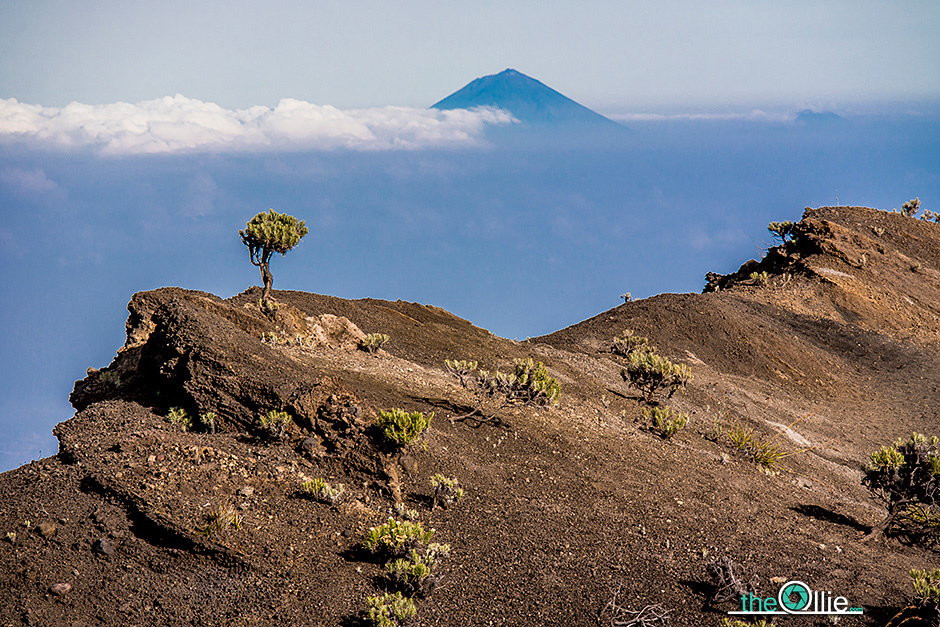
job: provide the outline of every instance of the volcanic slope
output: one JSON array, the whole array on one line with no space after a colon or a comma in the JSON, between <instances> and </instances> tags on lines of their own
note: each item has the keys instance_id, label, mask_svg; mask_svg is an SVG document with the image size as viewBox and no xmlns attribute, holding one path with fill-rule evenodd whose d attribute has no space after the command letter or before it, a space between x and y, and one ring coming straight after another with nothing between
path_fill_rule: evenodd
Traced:
<instances>
[{"instance_id":1,"label":"volcanic slope","mask_svg":"<svg viewBox=\"0 0 940 627\"><path fill-rule=\"evenodd\" d=\"M510 112L517 121L524 124L562 128L596 128L610 132L624 131L625 127L580 104L541 82L514 69L507 69L499 73L478 78L433 105L432 108L444 110L480 107L495 107Z\"/></svg>"},{"instance_id":2,"label":"volcanic slope","mask_svg":"<svg viewBox=\"0 0 940 627\"><path fill-rule=\"evenodd\" d=\"M417 604L420 625L591 625L612 598L633 611L657 603L670 612L672 625L714 626L735 603L709 608L708 561L725 554L758 578L762 596L774 595L779 581L797 579L846 597L867 613L841 623L882 625L909 595L908 570L936 564L936 553L897 542L863 541L884 515L859 483L869 452L912 431L936 432L940 419L940 225L867 208L827 207L806 211L793 240L729 276L710 275L708 294L668 294L628 303L556 333L522 343L500 338L434 306L366 299L353 301L299 292L276 291L277 311L259 312L257 288L227 300L204 293L168 288L135 294L128 307L127 341L110 365L77 382L71 397L77 415L56 427L60 453L0 475L0 573L0 621L4 624L349 624L365 599L383 589L382 567L358 547L363 535L401 503L452 547L439 588ZM513 358L542 360L563 387L556 406L504 409L495 421L449 420L472 409L473 399L443 367L443 359L476 359L487 369L511 367ZM667 403L691 416L688 426L666 441L647 429L638 392L621 379L622 360L610 352L612 338L628 327L649 338L662 354L691 366L695 379ZM395 407L436 413L423 441L397 454L381 445L369 425L378 411ZM776 474L763 471L717 436L716 424L744 426L792 451ZM301 481L315 476L346 485L347 499L332 507L300 496ZM432 507L429 479L435 472L458 478L468 495L450 508ZM255 418L273 408L291 416L283 442L265 442L256 435ZM214 428L183 432L166 420L172 407L217 414ZM207 534L209 514L221 507L237 512L240 524ZM389 343L374 355L355 348L365 333L388 333ZM787 624L817 624L805 617Z\"/></svg>"}]
</instances>

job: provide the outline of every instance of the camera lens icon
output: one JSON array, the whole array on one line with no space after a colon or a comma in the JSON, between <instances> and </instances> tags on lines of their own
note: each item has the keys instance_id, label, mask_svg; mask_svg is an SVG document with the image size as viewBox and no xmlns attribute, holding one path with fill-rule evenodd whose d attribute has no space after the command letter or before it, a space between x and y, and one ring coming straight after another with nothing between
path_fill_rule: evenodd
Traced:
<instances>
[{"instance_id":1,"label":"camera lens icon","mask_svg":"<svg viewBox=\"0 0 940 627\"><path fill-rule=\"evenodd\" d=\"M783 585L778 594L778 602L783 609L788 612L799 612L804 610L809 606L811 598L811 589L805 583L798 581L790 581Z\"/></svg>"}]
</instances>

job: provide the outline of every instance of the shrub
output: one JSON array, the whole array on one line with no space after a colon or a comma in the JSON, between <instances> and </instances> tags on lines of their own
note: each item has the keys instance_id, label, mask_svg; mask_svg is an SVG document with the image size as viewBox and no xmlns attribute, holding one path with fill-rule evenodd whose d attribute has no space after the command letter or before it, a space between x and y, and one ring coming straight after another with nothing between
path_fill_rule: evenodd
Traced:
<instances>
[{"instance_id":1,"label":"shrub","mask_svg":"<svg viewBox=\"0 0 940 627\"><path fill-rule=\"evenodd\" d=\"M98 380L104 384L113 387L117 387L120 385L122 377L118 372L110 370L106 370L99 373Z\"/></svg>"},{"instance_id":2,"label":"shrub","mask_svg":"<svg viewBox=\"0 0 940 627\"><path fill-rule=\"evenodd\" d=\"M229 528L239 529L241 525L241 518L237 511L229 506L220 506L207 515L207 521L201 532L208 537L220 534Z\"/></svg>"},{"instance_id":3,"label":"shrub","mask_svg":"<svg viewBox=\"0 0 940 627\"><path fill-rule=\"evenodd\" d=\"M363 623L372 627L399 627L415 616L417 612L415 604L411 599L404 596L399 592L385 593L379 596L368 596L362 612Z\"/></svg>"},{"instance_id":4,"label":"shrub","mask_svg":"<svg viewBox=\"0 0 940 627\"><path fill-rule=\"evenodd\" d=\"M561 387L557 380L549 375L543 363L530 358L514 360L512 373L491 372L477 368L479 362L460 360L445 360L445 368L458 379L461 385L476 395L476 406L471 412L454 420L478 414L485 420L492 419L501 409L514 405L524 406L535 405L546 406L557 402L561 393Z\"/></svg>"},{"instance_id":5,"label":"shrub","mask_svg":"<svg viewBox=\"0 0 940 627\"><path fill-rule=\"evenodd\" d=\"M292 421L290 416L287 412L275 410L270 410L265 414L258 416L257 423L260 431L264 437L273 440L281 440L285 438L287 434L287 427Z\"/></svg>"},{"instance_id":6,"label":"shrub","mask_svg":"<svg viewBox=\"0 0 940 627\"><path fill-rule=\"evenodd\" d=\"M436 587L440 580L440 576L437 570L439 561L449 555L449 546L433 544L421 551L411 550L406 557L395 559L386 563L385 570L386 576L392 588L400 591L408 596L427 596Z\"/></svg>"},{"instance_id":7,"label":"shrub","mask_svg":"<svg viewBox=\"0 0 940 627\"><path fill-rule=\"evenodd\" d=\"M469 388L476 379L478 365L478 361L464 360L444 360L446 370L456 377L457 377L462 386Z\"/></svg>"},{"instance_id":8,"label":"shrub","mask_svg":"<svg viewBox=\"0 0 940 627\"><path fill-rule=\"evenodd\" d=\"M272 313L269 302L273 279L269 266L272 255L277 252L283 255L294 247L309 232L304 222L292 216L279 213L272 209L267 212L261 212L254 216L239 233L244 245L248 246L251 263L259 268L263 279L263 290L260 305L263 312Z\"/></svg>"},{"instance_id":9,"label":"shrub","mask_svg":"<svg viewBox=\"0 0 940 627\"><path fill-rule=\"evenodd\" d=\"M363 540L363 546L372 553L387 558L394 558L405 557L413 550L419 550L429 546L435 533L434 529L425 530L421 522L400 521L390 517L386 523L370 528Z\"/></svg>"},{"instance_id":10,"label":"shrub","mask_svg":"<svg viewBox=\"0 0 940 627\"><path fill-rule=\"evenodd\" d=\"M754 462L764 471L770 474L776 473L785 458L812 448L808 447L794 450L788 449L778 440L780 436L803 418L792 422L779 432L768 439L755 434L754 430L739 424L723 425L717 421L712 426L706 435L706 439L717 442L725 440L732 449Z\"/></svg>"},{"instance_id":11,"label":"shrub","mask_svg":"<svg viewBox=\"0 0 940 627\"><path fill-rule=\"evenodd\" d=\"M932 605L935 607L940 607L940 568L926 570L912 569L910 573L915 594L915 601L921 605Z\"/></svg>"},{"instance_id":12,"label":"shrub","mask_svg":"<svg viewBox=\"0 0 940 627\"><path fill-rule=\"evenodd\" d=\"M459 485L457 478L449 478L441 474L436 474L431 477L430 482L434 490L433 499L434 506L440 505L447 507L455 503L464 497L465 491Z\"/></svg>"},{"instance_id":13,"label":"shrub","mask_svg":"<svg viewBox=\"0 0 940 627\"><path fill-rule=\"evenodd\" d=\"M532 358L514 360L514 373L504 378L501 391L516 404L548 405L557 402L561 392L560 385L557 380L549 375L546 368L542 362L535 362Z\"/></svg>"},{"instance_id":14,"label":"shrub","mask_svg":"<svg viewBox=\"0 0 940 627\"><path fill-rule=\"evenodd\" d=\"M686 364L676 363L651 351L634 351L629 354L627 366L621 372L621 376L643 392L645 401L650 403L657 392L664 391L669 399L680 388L685 386L692 378L691 370Z\"/></svg>"},{"instance_id":15,"label":"shrub","mask_svg":"<svg viewBox=\"0 0 940 627\"><path fill-rule=\"evenodd\" d=\"M633 330L629 329L625 329L622 333L614 338L611 350L613 353L627 358L633 352L655 352L655 348L650 343L649 338L635 334Z\"/></svg>"},{"instance_id":16,"label":"shrub","mask_svg":"<svg viewBox=\"0 0 940 627\"><path fill-rule=\"evenodd\" d=\"M882 502L888 511L880 529L885 533L903 536L913 542L932 547L940 542L940 469L940 440L935 437L930 438L915 432L908 440L899 439L892 446L884 446L871 454L863 482L874 496Z\"/></svg>"},{"instance_id":17,"label":"shrub","mask_svg":"<svg viewBox=\"0 0 940 627\"><path fill-rule=\"evenodd\" d=\"M940 223L940 213L935 212L930 210L924 209L922 213L921 219L925 221L931 221L935 222Z\"/></svg>"},{"instance_id":18,"label":"shrub","mask_svg":"<svg viewBox=\"0 0 940 627\"><path fill-rule=\"evenodd\" d=\"M769 284L770 279L770 275L765 271L760 272L754 272L750 273L749 277L755 284L763 286Z\"/></svg>"},{"instance_id":19,"label":"shrub","mask_svg":"<svg viewBox=\"0 0 940 627\"><path fill-rule=\"evenodd\" d=\"M406 520L415 521L419 519L420 515L417 509L409 509L403 502L397 502L389 511L393 514Z\"/></svg>"},{"instance_id":20,"label":"shrub","mask_svg":"<svg viewBox=\"0 0 940 627\"><path fill-rule=\"evenodd\" d=\"M784 221L780 222L772 222L768 224L768 230L775 238L779 239L781 244L784 245L794 240L795 238L795 223L791 221Z\"/></svg>"},{"instance_id":21,"label":"shrub","mask_svg":"<svg viewBox=\"0 0 940 627\"><path fill-rule=\"evenodd\" d=\"M651 407L644 409L644 415L650 422L653 428L664 438L669 438L687 425L689 418L687 414L679 412L669 407Z\"/></svg>"},{"instance_id":22,"label":"shrub","mask_svg":"<svg viewBox=\"0 0 940 627\"><path fill-rule=\"evenodd\" d=\"M720 604L739 599L743 595L756 593L757 589L758 579L756 575L747 576L742 566L726 555L714 559L706 565L706 570L713 584L713 590L708 599L708 605L714 607Z\"/></svg>"},{"instance_id":23,"label":"shrub","mask_svg":"<svg viewBox=\"0 0 940 627\"><path fill-rule=\"evenodd\" d=\"M390 340L390 336L388 334L378 333L372 333L367 335L359 344L360 349L370 353L375 353Z\"/></svg>"},{"instance_id":24,"label":"shrub","mask_svg":"<svg viewBox=\"0 0 940 627\"><path fill-rule=\"evenodd\" d=\"M914 595L909 604L887 622L885 627L918 626L933 626L940 625L940 569L914 569L909 572L914 590Z\"/></svg>"},{"instance_id":25,"label":"shrub","mask_svg":"<svg viewBox=\"0 0 940 627\"><path fill-rule=\"evenodd\" d=\"M393 409L386 411L380 411L375 423L385 439L396 446L402 447L414 442L429 427L434 416L433 412L426 416L421 412L407 412L401 409Z\"/></svg>"},{"instance_id":26,"label":"shrub","mask_svg":"<svg viewBox=\"0 0 940 627\"><path fill-rule=\"evenodd\" d=\"M260 311L267 316L274 316L279 309L280 305L276 302L269 299L262 298L257 301L257 305Z\"/></svg>"},{"instance_id":27,"label":"shrub","mask_svg":"<svg viewBox=\"0 0 940 627\"><path fill-rule=\"evenodd\" d=\"M315 479L303 481L301 485L301 492L306 495L318 501L332 505L341 500L344 495L344 487L341 483L334 486L325 481L323 478L315 478Z\"/></svg>"},{"instance_id":28,"label":"shrub","mask_svg":"<svg viewBox=\"0 0 940 627\"><path fill-rule=\"evenodd\" d=\"M742 453L765 470L774 471L781 461L791 453L773 439L767 440L755 435L753 429L740 426L731 426L727 432L727 436L732 448Z\"/></svg>"},{"instance_id":29,"label":"shrub","mask_svg":"<svg viewBox=\"0 0 940 627\"><path fill-rule=\"evenodd\" d=\"M216 423L217 415L213 412L209 411L209 412L200 413L198 416L198 422L203 429L211 433L216 433Z\"/></svg>"},{"instance_id":30,"label":"shrub","mask_svg":"<svg viewBox=\"0 0 940 627\"><path fill-rule=\"evenodd\" d=\"M175 407L170 409L167 416L167 420L182 431L185 432L191 429L192 425L192 419L184 408Z\"/></svg>"},{"instance_id":31,"label":"shrub","mask_svg":"<svg viewBox=\"0 0 940 627\"><path fill-rule=\"evenodd\" d=\"M918 197L915 198L903 203L899 211L903 215L907 217L915 217L918 212L919 212L921 203Z\"/></svg>"}]
</instances>

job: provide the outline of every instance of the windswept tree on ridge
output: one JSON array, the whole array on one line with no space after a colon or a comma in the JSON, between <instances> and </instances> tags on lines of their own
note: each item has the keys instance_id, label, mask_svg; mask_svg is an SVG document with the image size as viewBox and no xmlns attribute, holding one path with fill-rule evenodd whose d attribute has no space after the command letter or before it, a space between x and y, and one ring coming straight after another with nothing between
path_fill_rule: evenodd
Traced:
<instances>
[{"instance_id":1,"label":"windswept tree on ridge","mask_svg":"<svg viewBox=\"0 0 940 627\"><path fill-rule=\"evenodd\" d=\"M238 231L243 243L248 247L251 263L259 268L262 276L263 283L262 304L269 302L274 279L269 267L272 255L276 252L283 255L294 247L308 232L305 222L292 216L269 209L269 211L258 213L248 222L245 229Z\"/></svg>"}]
</instances>

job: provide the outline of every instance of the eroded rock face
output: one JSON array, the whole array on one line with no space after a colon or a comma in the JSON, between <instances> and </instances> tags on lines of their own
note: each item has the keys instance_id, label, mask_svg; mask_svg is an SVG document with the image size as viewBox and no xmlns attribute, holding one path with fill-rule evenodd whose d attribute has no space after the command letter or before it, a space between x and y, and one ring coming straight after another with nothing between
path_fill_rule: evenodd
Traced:
<instances>
[{"instance_id":1,"label":"eroded rock face","mask_svg":"<svg viewBox=\"0 0 940 627\"><path fill-rule=\"evenodd\" d=\"M127 342L107 369L90 373L85 379L77 382L69 400L78 411L105 400L122 400L136 403L162 414L172 407L183 407L193 416L210 411L216 414L216 428L249 431L259 415L271 410L288 410L297 426L315 430L327 442L362 433L360 402L329 378L319 376L286 355L280 348L261 342L266 333L281 336L293 333L312 338L308 345L353 350L365 334L346 318L325 313L311 318L285 304L272 318L248 307L237 307L208 294L171 288L135 294L129 305Z\"/></svg>"},{"instance_id":2,"label":"eroded rock face","mask_svg":"<svg viewBox=\"0 0 940 627\"><path fill-rule=\"evenodd\" d=\"M315 317L307 317L306 320L309 327L309 334L314 340L317 345L335 348L341 348L354 351L367 336L356 325L346 318L330 314L321 314Z\"/></svg>"}]
</instances>

